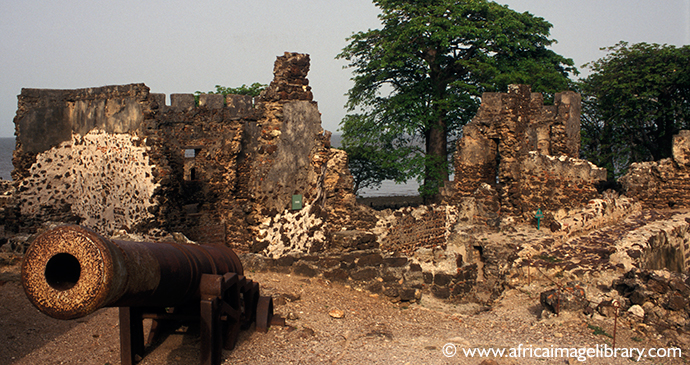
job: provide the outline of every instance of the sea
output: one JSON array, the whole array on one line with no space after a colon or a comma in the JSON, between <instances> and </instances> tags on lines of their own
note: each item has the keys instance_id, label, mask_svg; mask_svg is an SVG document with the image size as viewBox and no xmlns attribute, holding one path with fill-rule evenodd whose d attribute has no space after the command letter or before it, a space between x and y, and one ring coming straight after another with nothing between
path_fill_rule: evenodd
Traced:
<instances>
[{"instance_id":1,"label":"sea","mask_svg":"<svg viewBox=\"0 0 690 365\"><path fill-rule=\"evenodd\" d=\"M357 194L361 197L401 196L414 196L418 195L418 184L415 180L411 180L405 183L399 184L388 180L382 182L380 189L363 189ZM11 172L13 168L12 161L12 154L15 147L15 139L11 137L9 138L0 138L0 177L4 180L11 180ZM337 135L332 135L332 145L335 147L341 147L341 136Z\"/></svg>"},{"instance_id":2,"label":"sea","mask_svg":"<svg viewBox=\"0 0 690 365\"><path fill-rule=\"evenodd\" d=\"M11 172L13 168L12 161L12 154L15 147L15 138L11 137L9 138L0 138L0 177L4 180L11 180Z\"/></svg>"}]
</instances>

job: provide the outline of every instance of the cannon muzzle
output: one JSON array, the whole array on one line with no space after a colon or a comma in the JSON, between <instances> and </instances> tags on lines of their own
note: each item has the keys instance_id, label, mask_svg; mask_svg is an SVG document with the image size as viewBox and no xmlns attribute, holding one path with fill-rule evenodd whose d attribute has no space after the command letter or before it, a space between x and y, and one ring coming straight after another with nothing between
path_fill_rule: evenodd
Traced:
<instances>
[{"instance_id":1,"label":"cannon muzzle","mask_svg":"<svg viewBox=\"0 0 690 365\"><path fill-rule=\"evenodd\" d=\"M77 226L62 226L39 235L26 252L22 266L22 282L27 298L43 313L58 319L72 319L85 316L103 307L173 307L200 297L199 283L203 274L222 275L228 273L244 274L239 257L228 247L170 243L132 242L109 240L88 229Z\"/></svg>"}]
</instances>

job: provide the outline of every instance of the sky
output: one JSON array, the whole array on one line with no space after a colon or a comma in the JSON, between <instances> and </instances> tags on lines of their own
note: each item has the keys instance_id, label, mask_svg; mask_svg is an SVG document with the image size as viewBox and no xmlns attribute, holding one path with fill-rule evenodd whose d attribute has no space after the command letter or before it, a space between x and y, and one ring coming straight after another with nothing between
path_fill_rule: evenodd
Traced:
<instances>
[{"instance_id":1,"label":"sky","mask_svg":"<svg viewBox=\"0 0 690 365\"><path fill-rule=\"evenodd\" d=\"M347 43L346 39L354 32L380 28L379 10L368 0L305 0L201 1L154 0L94 1L0 0L0 137L12 137L14 133L13 121L21 88L71 89L143 82L155 93L189 93L214 90L216 84L232 87L259 82L267 84L271 81L274 60L285 51L307 53L311 55L310 84L321 113L323 127L335 133L345 113L346 93L352 86L351 70L343 68L347 61L334 59ZM690 0L498 0L516 11L529 12L554 24L550 36L559 42L551 47L555 52L573 59L577 67L606 55L600 48L614 45L620 41L668 44L679 46L690 44Z\"/></svg>"}]
</instances>

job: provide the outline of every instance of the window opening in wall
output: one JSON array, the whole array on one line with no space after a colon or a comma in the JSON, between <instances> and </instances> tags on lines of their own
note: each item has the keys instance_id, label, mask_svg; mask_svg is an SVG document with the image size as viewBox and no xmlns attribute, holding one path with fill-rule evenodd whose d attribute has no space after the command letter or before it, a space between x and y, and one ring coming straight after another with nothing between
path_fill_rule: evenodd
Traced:
<instances>
[{"instance_id":1,"label":"window opening in wall","mask_svg":"<svg viewBox=\"0 0 690 365\"><path fill-rule=\"evenodd\" d=\"M197 180L196 171L196 170L193 166L190 170L190 174L189 178L190 181L194 181Z\"/></svg>"},{"instance_id":2,"label":"window opening in wall","mask_svg":"<svg viewBox=\"0 0 690 365\"><path fill-rule=\"evenodd\" d=\"M184 150L184 157L187 158L192 158L196 157L197 151L196 149L194 149L188 148Z\"/></svg>"}]
</instances>

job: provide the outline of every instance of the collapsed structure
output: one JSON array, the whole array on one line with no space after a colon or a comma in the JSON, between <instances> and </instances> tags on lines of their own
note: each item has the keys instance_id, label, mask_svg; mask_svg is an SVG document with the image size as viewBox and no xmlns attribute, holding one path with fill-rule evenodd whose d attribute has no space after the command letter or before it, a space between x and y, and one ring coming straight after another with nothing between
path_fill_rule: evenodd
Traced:
<instances>
[{"instance_id":1,"label":"collapsed structure","mask_svg":"<svg viewBox=\"0 0 690 365\"><path fill-rule=\"evenodd\" d=\"M194 241L247 247L258 234L261 223L289 209L294 194L302 197L305 210L312 212L326 207L350 213L356 197L341 186L347 177L344 152L330 148L329 134L321 128L320 114L312 96L306 75L309 69L309 55L287 53L276 61L273 81L259 98L240 95L200 95L197 105L193 94L171 94L169 106L165 104L165 94L152 94L144 84L136 84L74 90L50 90L22 89L15 121L17 142L14 158L13 178L18 181L18 206L22 222L49 220L80 223L104 234L112 234L119 231L144 232L154 228L182 232ZM302 233L314 233L319 225L312 221L302 232L292 232L295 239ZM311 245L323 242L313 235L304 237ZM348 214L339 214L342 224L348 224Z\"/></svg>"},{"instance_id":2,"label":"collapsed structure","mask_svg":"<svg viewBox=\"0 0 690 365\"><path fill-rule=\"evenodd\" d=\"M460 196L472 196L485 183L494 191L501 213L514 215L533 214L539 209L553 211L582 206L597 195L596 184L606 179L606 170L578 158L580 145L580 95L572 91L556 93L553 105L545 105L541 93L532 93L528 85L511 85L507 93L483 93L481 106L475 118L463 128L463 137L459 140L455 161L455 193Z\"/></svg>"},{"instance_id":3,"label":"collapsed structure","mask_svg":"<svg viewBox=\"0 0 690 365\"><path fill-rule=\"evenodd\" d=\"M180 232L196 242L227 245L248 254L242 257L247 268L264 268L351 282L397 300L416 300L426 287L437 297L486 301L499 295L513 264L525 250L518 244L505 244L477 238L477 229L510 231L516 222L534 222L534 214L541 208L548 229L566 236L621 217L635 205L628 200L601 199L596 185L606 178L606 171L578 158L580 98L575 92L556 93L553 105L545 105L541 94L531 92L529 86L513 85L507 93L484 93L478 115L464 128L455 157L455 181L445 185L444 204L378 212L356 203L345 152L330 147L330 133L322 129L320 115L308 83L309 55L286 53L275 61L274 80L259 97L210 95L172 94L167 106L164 94L154 94L143 84L71 90L22 89L15 121L17 141L13 162L16 191L13 208L6 214L5 225L16 231L44 221L77 222L108 236L126 233ZM666 189L679 189L669 178L629 178L628 191L642 200L652 202ZM688 135L681 134L678 157L662 166L672 165L679 183L687 170ZM675 195L674 202L687 206L686 197ZM661 167L644 167L651 171L661 171Z\"/></svg>"},{"instance_id":4,"label":"collapsed structure","mask_svg":"<svg viewBox=\"0 0 690 365\"><path fill-rule=\"evenodd\" d=\"M624 193L628 196L634 197L641 201L646 207L657 208L690 207L690 201L690 163L690 130L683 130L673 137L672 157L657 161L632 163L626 174L619 179Z\"/></svg>"}]
</instances>

